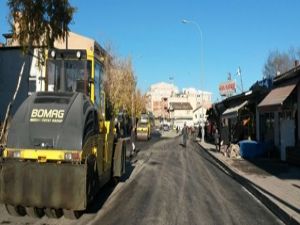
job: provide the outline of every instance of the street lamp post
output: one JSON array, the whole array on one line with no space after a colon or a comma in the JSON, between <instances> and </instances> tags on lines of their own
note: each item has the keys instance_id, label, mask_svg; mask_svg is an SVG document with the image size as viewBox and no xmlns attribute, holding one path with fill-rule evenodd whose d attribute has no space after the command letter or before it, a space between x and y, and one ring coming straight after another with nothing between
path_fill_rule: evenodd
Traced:
<instances>
[{"instance_id":1,"label":"street lamp post","mask_svg":"<svg viewBox=\"0 0 300 225\"><path fill-rule=\"evenodd\" d=\"M203 34L202 30L200 26L197 22L189 20L183 19L182 22L184 24L192 24L196 27L200 34L201 42L200 56L201 70L200 68L201 78L202 78L200 82L201 82L200 87L203 91L204 81L204 60L203 41L204 43L203 38Z\"/></svg>"},{"instance_id":2,"label":"street lamp post","mask_svg":"<svg viewBox=\"0 0 300 225\"><path fill-rule=\"evenodd\" d=\"M201 124L199 124L201 128L201 142L202 142L206 141L204 140L205 136L205 129L204 129L207 118L207 116L206 116L204 108L202 107L201 109L199 123Z\"/></svg>"},{"instance_id":3,"label":"street lamp post","mask_svg":"<svg viewBox=\"0 0 300 225\"><path fill-rule=\"evenodd\" d=\"M200 58L201 56L200 62L201 66L200 73L201 80L200 81L200 86L202 93L202 107L203 109L203 102L204 88L204 65L203 42L203 34L202 30L200 26L197 22L189 20L183 19L181 22L184 24L192 24L196 27L200 34L201 41L201 45ZM200 115L199 124L201 128L202 134L201 141L204 142L205 131L204 126L205 128L206 116L204 113L204 110L202 109Z\"/></svg>"}]
</instances>

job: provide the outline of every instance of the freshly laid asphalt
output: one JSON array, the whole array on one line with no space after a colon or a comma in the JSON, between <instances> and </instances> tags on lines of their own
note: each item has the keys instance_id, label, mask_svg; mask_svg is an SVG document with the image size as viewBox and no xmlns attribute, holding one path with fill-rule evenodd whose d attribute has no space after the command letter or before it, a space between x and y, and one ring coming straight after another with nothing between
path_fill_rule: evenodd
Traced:
<instances>
[{"instance_id":1,"label":"freshly laid asphalt","mask_svg":"<svg viewBox=\"0 0 300 225\"><path fill-rule=\"evenodd\" d=\"M4 207L0 205L0 224L102 224L106 225L115 224L150 224L172 225L179 224L244 224L284 224L264 206L259 202L227 173L225 169L221 168L198 144L190 140L184 149L180 144L180 137L170 138L161 138L157 137L148 144L138 143L139 152L132 160L133 164L127 166L132 169L128 175L115 189L105 188L99 196L91 209L77 221L68 220L64 218L56 220L45 217L39 220L26 217L22 218L13 218L4 213Z\"/></svg>"}]
</instances>

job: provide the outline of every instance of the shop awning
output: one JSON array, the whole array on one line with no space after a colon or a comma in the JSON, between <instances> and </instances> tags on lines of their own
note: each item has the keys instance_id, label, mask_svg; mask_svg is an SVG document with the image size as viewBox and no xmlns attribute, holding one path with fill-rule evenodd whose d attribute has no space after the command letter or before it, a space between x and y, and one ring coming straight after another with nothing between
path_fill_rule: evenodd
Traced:
<instances>
[{"instance_id":1,"label":"shop awning","mask_svg":"<svg viewBox=\"0 0 300 225\"><path fill-rule=\"evenodd\" d=\"M222 118L234 118L238 116L238 111L246 105L248 104L248 101L244 101L244 102L239 105L238 105L234 107L229 108L224 111L222 115Z\"/></svg>"},{"instance_id":2,"label":"shop awning","mask_svg":"<svg viewBox=\"0 0 300 225\"><path fill-rule=\"evenodd\" d=\"M296 84L290 84L285 86L274 88L276 89L271 90L269 94L259 103L258 107L259 111L265 111L263 112L272 111L276 111L280 110L281 107L284 102L296 87Z\"/></svg>"}]
</instances>

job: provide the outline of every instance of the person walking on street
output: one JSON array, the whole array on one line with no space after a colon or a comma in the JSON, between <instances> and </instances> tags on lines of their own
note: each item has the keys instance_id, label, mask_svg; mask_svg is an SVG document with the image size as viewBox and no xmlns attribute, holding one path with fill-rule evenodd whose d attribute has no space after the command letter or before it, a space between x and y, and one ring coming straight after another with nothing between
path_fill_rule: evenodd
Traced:
<instances>
[{"instance_id":1,"label":"person walking on street","mask_svg":"<svg viewBox=\"0 0 300 225\"><path fill-rule=\"evenodd\" d=\"M136 137L136 133L135 126L133 126L131 132L130 140L132 145L132 150L130 155L132 155L130 156L134 155L136 148L135 143Z\"/></svg>"},{"instance_id":2,"label":"person walking on street","mask_svg":"<svg viewBox=\"0 0 300 225\"><path fill-rule=\"evenodd\" d=\"M216 129L214 134L214 138L216 149L216 150L220 150L219 149L220 135L218 131L218 129Z\"/></svg>"},{"instance_id":3,"label":"person walking on street","mask_svg":"<svg viewBox=\"0 0 300 225\"><path fill-rule=\"evenodd\" d=\"M201 140L202 142L202 131L201 126L199 126L198 135L198 136Z\"/></svg>"},{"instance_id":4,"label":"person walking on street","mask_svg":"<svg viewBox=\"0 0 300 225\"><path fill-rule=\"evenodd\" d=\"M183 147L186 147L186 144L188 136L188 129L186 125L186 123L184 123L184 125L182 129L182 143Z\"/></svg>"}]
</instances>

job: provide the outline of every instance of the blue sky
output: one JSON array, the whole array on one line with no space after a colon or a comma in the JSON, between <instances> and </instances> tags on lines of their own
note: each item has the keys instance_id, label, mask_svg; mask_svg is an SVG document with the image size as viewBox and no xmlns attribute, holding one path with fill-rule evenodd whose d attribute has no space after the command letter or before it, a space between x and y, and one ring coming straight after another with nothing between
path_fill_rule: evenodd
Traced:
<instances>
[{"instance_id":1,"label":"blue sky","mask_svg":"<svg viewBox=\"0 0 300 225\"><path fill-rule=\"evenodd\" d=\"M189 87L202 88L213 93L213 100L219 99L218 85L227 79L228 72L235 74L239 65L241 69L244 88L248 88L256 81L262 78L262 68L270 51L277 49L281 51L286 51L291 47L300 47L300 16L299 12L300 6L300 0L226 0L222 1L204 0L108 0L69 0L77 9L71 28L72 31L94 38L102 45L111 45L119 57L132 57L134 70L138 80L138 86L144 92L151 84L162 81L169 82L169 77L174 77L174 84L180 88ZM0 1L0 34L8 32L7 16L8 12L5 0ZM197 22L201 28L203 35L203 60L205 69L201 70L201 40L199 30L192 24L181 24L182 18ZM0 41L4 42L2 36Z\"/></svg>"}]
</instances>

